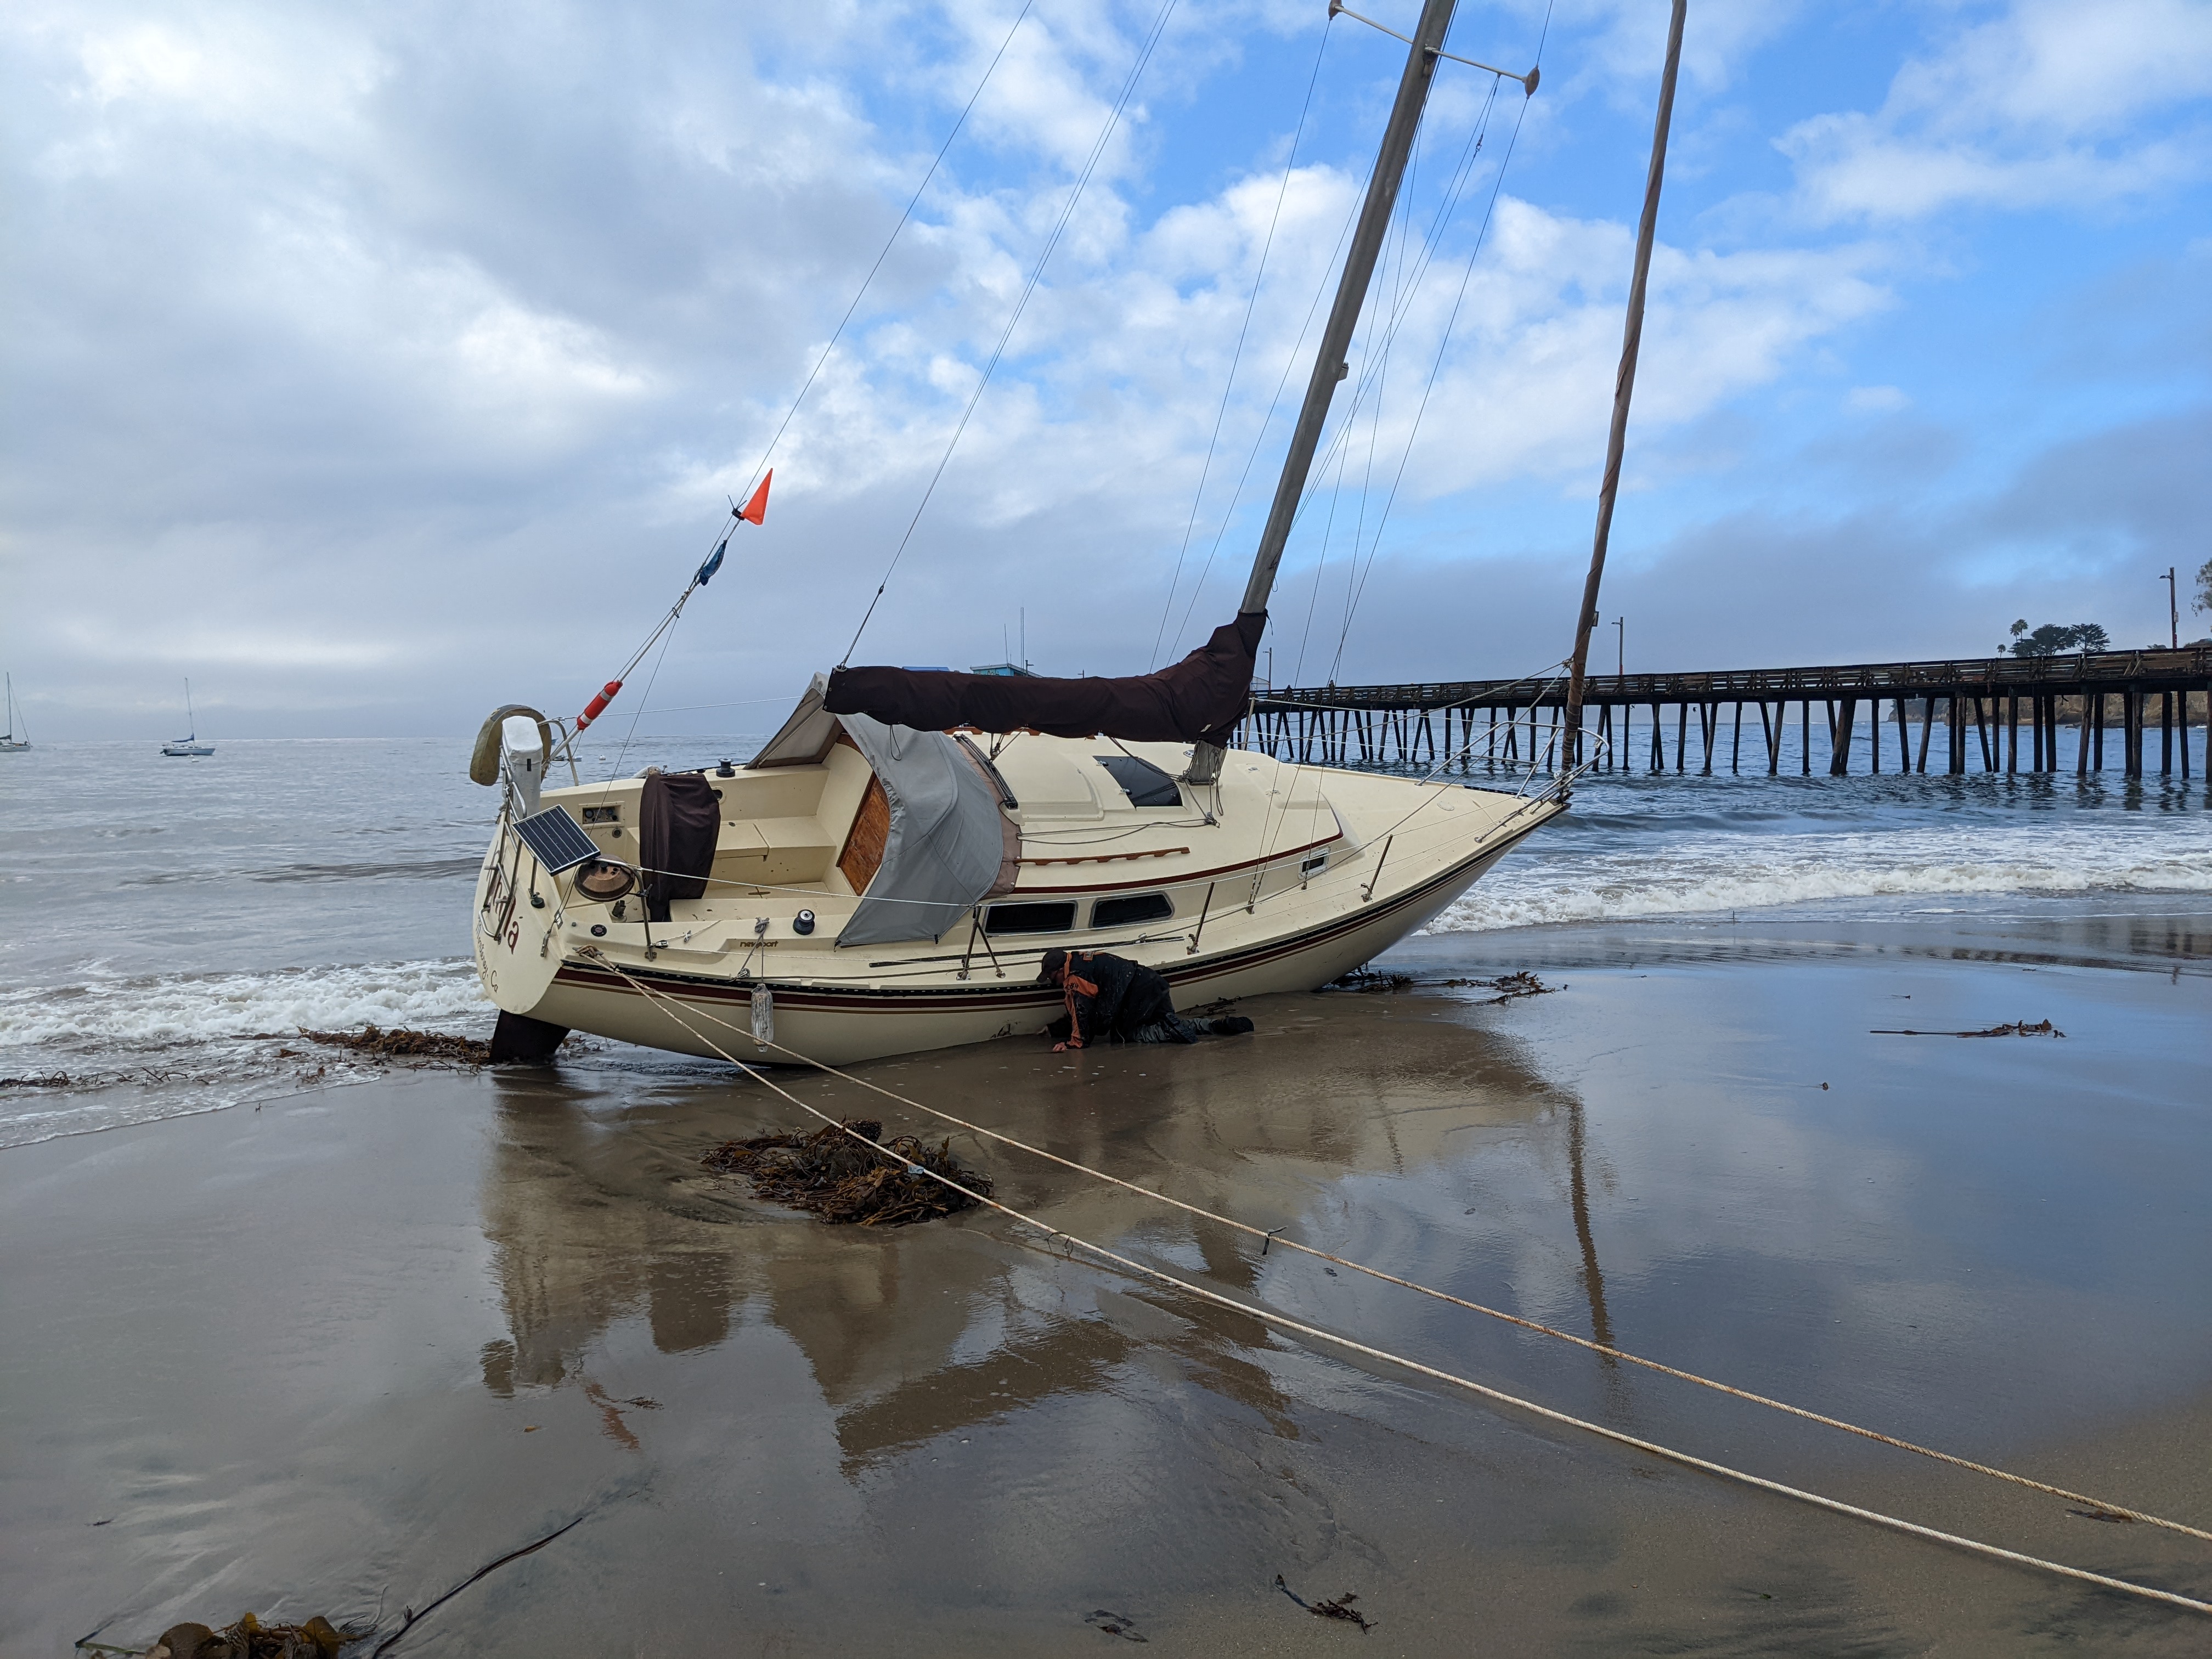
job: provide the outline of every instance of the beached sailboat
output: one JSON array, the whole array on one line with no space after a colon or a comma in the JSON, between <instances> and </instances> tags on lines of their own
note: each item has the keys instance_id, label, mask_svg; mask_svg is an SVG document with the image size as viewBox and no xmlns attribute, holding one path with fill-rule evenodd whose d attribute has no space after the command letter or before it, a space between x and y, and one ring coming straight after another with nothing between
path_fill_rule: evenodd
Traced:
<instances>
[{"instance_id":1,"label":"beached sailboat","mask_svg":"<svg viewBox=\"0 0 2212 1659\"><path fill-rule=\"evenodd\" d=\"M702 1055L750 1032L781 1045L762 1059L801 1054L832 1063L1042 1031L1061 1006L1036 975L1045 949L1111 950L1162 972L1180 1006L1325 985L1422 927L1564 805L1566 777L1522 794L1321 768L1230 746L1249 702L1271 590L1351 344L1453 11L1453 0L1425 0L1238 615L1181 663L1146 677L1091 680L842 665L815 680L781 729L746 765L546 789L545 772L574 743L621 686L616 680L572 723L509 705L484 723L470 768L478 783L505 785L499 821L476 889L475 957L485 989L501 1011L494 1057L543 1058L569 1029ZM518 719L534 723L534 740L511 747L502 734ZM767 482L738 516L760 523ZM720 565L719 546L684 599Z\"/></svg>"},{"instance_id":2,"label":"beached sailboat","mask_svg":"<svg viewBox=\"0 0 2212 1659\"><path fill-rule=\"evenodd\" d=\"M196 732L196 716L192 709L190 680L185 681L190 734L184 738L173 740L163 745L161 754L172 757L210 757L215 752L213 745L198 743Z\"/></svg>"},{"instance_id":3,"label":"beached sailboat","mask_svg":"<svg viewBox=\"0 0 2212 1659\"><path fill-rule=\"evenodd\" d=\"M12 674L5 676L5 708L6 731L0 733L0 753L19 752L29 750L31 746L27 729L21 719L12 689Z\"/></svg>"}]
</instances>

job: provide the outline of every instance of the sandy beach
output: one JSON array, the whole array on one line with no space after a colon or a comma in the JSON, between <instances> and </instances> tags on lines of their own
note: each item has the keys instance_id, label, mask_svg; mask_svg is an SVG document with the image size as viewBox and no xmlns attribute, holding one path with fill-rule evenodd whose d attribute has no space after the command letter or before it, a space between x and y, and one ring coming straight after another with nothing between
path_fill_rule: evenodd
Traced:
<instances>
[{"instance_id":1,"label":"sandy beach","mask_svg":"<svg viewBox=\"0 0 2212 1659\"><path fill-rule=\"evenodd\" d=\"M890 1232L823 1226L697 1164L728 1136L806 1126L795 1108L723 1067L605 1049L548 1070L422 1071L0 1152L6 1579L0 1649L57 1654L82 1635L137 1646L177 1620L324 1613L387 1629L487 1562L581 1516L573 1531L445 1603L395 1653L1062 1652L1127 1638L1188 1652L2201 1652L2202 1620L1965 1556L1650 1459L1072 1260L988 1212ZM1398 982L1248 1005L1259 1034L1191 1049L1054 1054L1009 1042L867 1067L883 1085L1289 1237L1700 1373L2192 1524L2212 1516L2212 1294L2201 1179L2212 1144L2203 1076L2212 912L2144 902L2052 917L1646 924L1424 937L1381 964ZM1923 1523L2203 1597L2212 1593L2205 1547L1863 1443L1331 1270L958 1134L954 1151L1051 1224L1324 1326L1652 1440ZM1469 980L1524 967L1557 990L1498 1006ZM823 1110L879 1115L850 1085L782 1074ZM2063 1038L1874 1036L2051 1019ZM1370 1632L1301 1611L1351 1591Z\"/></svg>"}]
</instances>

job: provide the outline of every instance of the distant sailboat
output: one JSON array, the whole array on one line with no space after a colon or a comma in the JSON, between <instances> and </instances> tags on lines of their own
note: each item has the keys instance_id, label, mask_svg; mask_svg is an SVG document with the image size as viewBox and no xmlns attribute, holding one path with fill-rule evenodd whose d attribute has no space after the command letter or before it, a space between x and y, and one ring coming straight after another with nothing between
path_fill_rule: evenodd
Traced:
<instances>
[{"instance_id":1,"label":"distant sailboat","mask_svg":"<svg viewBox=\"0 0 2212 1659\"><path fill-rule=\"evenodd\" d=\"M212 756L215 751L212 744L202 744L198 741L196 732L196 717L192 709L189 678L185 682L188 721L192 732L184 738L173 740L163 746L161 751L163 756L175 757L201 757Z\"/></svg>"},{"instance_id":2,"label":"distant sailboat","mask_svg":"<svg viewBox=\"0 0 2212 1659\"><path fill-rule=\"evenodd\" d=\"M19 714L12 690L12 675L5 677L5 713L7 728L4 733L0 733L0 752L15 752L27 750L31 746L26 729L22 736L18 737Z\"/></svg>"}]
</instances>

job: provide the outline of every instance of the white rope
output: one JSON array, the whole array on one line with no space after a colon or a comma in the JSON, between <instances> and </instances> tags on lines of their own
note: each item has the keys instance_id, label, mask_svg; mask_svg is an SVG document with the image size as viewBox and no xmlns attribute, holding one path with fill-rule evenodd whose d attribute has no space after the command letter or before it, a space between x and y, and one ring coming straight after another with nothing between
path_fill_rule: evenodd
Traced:
<instances>
[{"instance_id":1,"label":"white rope","mask_svg":"<svg viewBox=\"0 0 2212 1659\"><path fill-rule=\"evenodd\" d=\"M1172 1290L1285 1330L1450 1384L1488 1400L1653 1455L1833 1512L1977 1554L2210 1616L2212 1602L2014 1551L1855 1505L1705 1459L1516 1396L1461 1376L1290 1317L1262 1304L1244 1302L1135 1260L1060 1229L923 1166L908 1166L969 1199L1135 1275ZM803 1110L887 1158L907 1163L736 1059L677 1012L676 1000L647 985L595 951L588 952L662 1008L674 1021L726 1061ZM962 1126L1175 1206L1249 1232L1260 1231L1091 1170L971 1124ZM2209 1535L2194 1528L2111 1505L1939 1453L1927 1455L2005 1480L2100 1506L2107 1510L2203 1538ZM950 1122L963 1121L864 1082L862 1085ZM1342 1264L1417 1291L1423 1287L1352 1262ZM849 1082L863 1080L800 1054L801 1059ZM1636 1357L1571 1337L1582 1346L1624 1358ZM1495 1316L1552 1334L1565 1334L1508 1315ZM1275 1241L1317 1256L1327 1254L1279 1237ZM1849 1429L1851 1425L1802 1411L1796 1413ZM787 1054L797 1052L769 1040L754 1039ZM1888 1441L1910 1450L1925 1450L1904 1442ZM1635 1362L1662 1370L1671 1369L1638 1359ZM1688 1373L1669 1372L1691 1381L1704 1382ZM737 1029L709 1014L703 1016L729 1029ZM1742 1392L1717 1384L1707 1384L1733 1394ZM1855 1431L1875 1438L1889 1440L1869 1431ZM1424 1291L1455 1303L1440 1292ZM1462 1302L1478 1311L1493 1311Z\"/></svg>"}]
</instances>

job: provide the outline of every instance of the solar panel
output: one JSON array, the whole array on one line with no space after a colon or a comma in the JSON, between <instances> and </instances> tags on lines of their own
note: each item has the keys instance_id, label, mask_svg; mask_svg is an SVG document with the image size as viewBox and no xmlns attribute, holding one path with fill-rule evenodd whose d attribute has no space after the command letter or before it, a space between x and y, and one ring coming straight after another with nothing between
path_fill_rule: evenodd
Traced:
<instances>
[{"instance_id":1,"label":"solar panel","mask_svg":"<svg viewBox=\"0 0 2212 1659\"><path fill-rule=\"evenodd\" d=\"M599 849L565 809L556 805L520 819L516 825L518 834L549 872L556 874L599 856Z\"/></svg>"}]
</instances>

